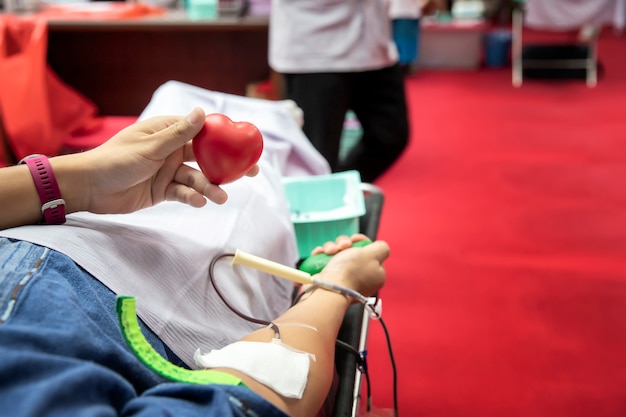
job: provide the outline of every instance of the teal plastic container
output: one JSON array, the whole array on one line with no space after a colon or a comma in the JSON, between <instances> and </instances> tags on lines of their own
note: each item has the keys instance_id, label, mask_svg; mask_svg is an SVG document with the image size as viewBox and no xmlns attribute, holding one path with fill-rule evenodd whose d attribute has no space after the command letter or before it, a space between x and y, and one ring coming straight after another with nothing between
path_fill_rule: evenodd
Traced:
<instances>
[{"instance_id":1,"label":"teal plastic container","mask_svg":"<svg viewBox=\"0 0 626 417\"><path fill-rule=\"evenodd\" d=\"M199 20L214 20L218 19L219 15L219 0L186 0L186 6L187 14L190 20L198 21Z\"/></svg>"},{"instance_id":2,"label":"teal plastic container","mask_svg":"<svg viewBox=\"0 0 626 417\"><path fill-rule=\"evenodd\" d=\"M327 175L299 177L286 177L282 180L287 199L289 204L291 219L294 225L300 259L309 256L312 249L341 235L350 235L359 232L359 218L365 214L365 206L359 171L346 171Z\"/></svg>"}]
</instances>

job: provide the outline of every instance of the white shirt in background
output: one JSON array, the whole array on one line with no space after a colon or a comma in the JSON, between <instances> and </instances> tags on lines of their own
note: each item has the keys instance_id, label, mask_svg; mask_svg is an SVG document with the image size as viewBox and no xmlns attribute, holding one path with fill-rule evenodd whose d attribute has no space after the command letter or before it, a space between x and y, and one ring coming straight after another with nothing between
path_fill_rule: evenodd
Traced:
<instances>
[{"instance_id":1,"label":"white shirt in background","mask_svg":"<svg viewBox=\"0 0 626 417\"><path fill-rule=\"evenodd\" d=\"M390 7L389 16L393 19L417 19L422 16L421 9L426 0L390 0Z\"/></svg>"},{"instance_id":2,"label":"white shirt in background","mask_svg":"<svg viewBox=\"0 0 626 417\"><path fill-rule=\"evenodd\" d=\"M269 52L269 64L275 71L283 73L338 72L351 72L381 69L392 65L398 61L398 53L392 37L389 16L389 0L273 0L270 21Z\"/></svg>"}]
</instances>

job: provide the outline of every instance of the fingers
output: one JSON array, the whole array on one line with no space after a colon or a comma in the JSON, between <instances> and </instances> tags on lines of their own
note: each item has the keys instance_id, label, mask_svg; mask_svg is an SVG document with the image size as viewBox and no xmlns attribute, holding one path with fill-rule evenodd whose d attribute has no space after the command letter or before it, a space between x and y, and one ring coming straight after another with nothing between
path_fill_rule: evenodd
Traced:
<instances>
[{"instance_id":1,"label":"fingers","mask_svg":"<svg viewBox=\"0 0 626 417\"><path fill-rule=\"evenodd\" d=\"M195 154L194 154L191 142L187 143L183 146L183 160L187 162L194 162L196 161Z\"/></svg>"},{"instance_id":2,"label":"fingers","mask_svg":"<svg viewBox=\"0 0 626 417\"><path fill-rule=\"evenodd\" d=\"M339 236L335 242L328 242L323 245L323 252L327 254L331 255L335 254L340 251L349 248L353 244L352 240L347 236Z\"/></svg>"},{"instance_id":3,"label":"fingers","mask_svg":"<svg viewBox=\"0 0 626 417\"><path fill-rule=\"evenodd\" d=\"M355 243L364 240L371 240L369 237L364 234L360 233L356 233L358 234L354 234L350 237L353 243Z\"/></svg>"},{"instance_id":4,"label":"fingers","mask_svg":"<svg viewBox=\"0 0 626 417\"><path fill-rule=\"evenodd\" d=\"M390 250L389 246L386 242L378 240L362 248L363 250L368 251L371 256L378 260L381 265L390 255Z\"/></svg>"},{"instance_id":5,"label":"fingers","mask_svg":"<svg viewBox=\"0 0 626 417\"><path fill-rule=\"evenodd\" d=\"M198 208L203 206L206 204L206 200L203 195L192 189L181 184L174 183L170 183L166 189L165 199L169 201L175 201L186 204Z\"/></svg>"},{"instance_id":6,"label":"fingers","mask_svg":"<svg viewBox=\"0 0 626 417\"><path fill-rule=\"evenodd\" d=\"M200 171L183 164L177 170L174 177L174 181L167 187L165 195L166 200L177 201L196 207L200 207L204 206L206 202L205 197L217 204L223 204L227 199L227 195L225 191L218 186L211 183L208 180Z\"/></svg>"},{"instance_id":7,"label":"fingers","mask_svg":"<svg viewBox=\"0 0 626 417\"><path fill-rule=\"evenodd\" d=\"M260 169L258 165L255 164L246 174L246 176L252 177L256 176L259 172Z\"/></svg>"},{"instance_id":8,"label":"fingers","mask_svg":"<svg viewBox=\"0 0 626 417\"><path fill-rule=\"evenodd\" d=\"M323 246L319 246L313 249L312 254L316 254L323 253L330 255L334 255L340 251L348 248L352 246L356 242L369 239L366 235L359 233L353 235L349 237L344 235L338 237L334 242L330 241L325 243Z\"/></svg>"},{"instance_id":9,"label":"fingers","mask_svg":"<svg viewBox=\"0 0 626 417\"><path fill-rule=\"evenodd\" d=\"M176 183L172 183L166 188L165 199L169 201L175 201L186 204L196 208L203 207L206 203L205 197L217 204L223 204L227 199L227 195L223 190L216 186L211 186L205 193L201 193L184 185Z\"/></svg>"},{"instance_id":10,"label":"fingers","mask_svg":"<svg viewBox=\"0 0 626 417\"><path fill-rule=\"evenodd\" d=\"M322 246L316 247L311 253L315 255L322 253L329 255L335 255L345 249L351 248L353 244L362 240L369 240L369 238L363 234L359 233L350 237L346 236L340 236L333 242L327 242ZM367 255L375 259L382 265L383 263L389 256L390 251L388 243L381 240L377 240L368 245L359 248L367 251Z\"/></svg>"},{"instance_id":11,"label":"fingers","mask_svg":"<svg viewBox=\"0 0 626 417\"><path fill-rule=\"evenodd\" d=\"M158 145L158 151L163 158L175 151L195 137L203 127L205 118L205 113L201 108L196 107L185 117L170 125L165 129L156 133L157 136L162 136L161 140L155 141ZM190 149L185 150L185 156L189 158ZM193 158L186 160L195 160Z\"/></svg>"},{"instance_id":12,"label":"fingers","mask_svg":"<svg viewBox=\"0 0 626 417\"><path fill-rule=\"evenodd\" d=\"M321 272L321 280L335 283L354 290L365 296L373 294L379 290L384 286L386 279L386 274L384 266L384 261L389 257L389 247L387 243L383 241L374 241L367 245L360 247L356 247L341 251L335 255L333 254L331 259ZM333 251L345 244L347 240L352 241L352 238L362 240L362 235L347 238L345 235L331 244Z\"/></svg>"}]
</instances>

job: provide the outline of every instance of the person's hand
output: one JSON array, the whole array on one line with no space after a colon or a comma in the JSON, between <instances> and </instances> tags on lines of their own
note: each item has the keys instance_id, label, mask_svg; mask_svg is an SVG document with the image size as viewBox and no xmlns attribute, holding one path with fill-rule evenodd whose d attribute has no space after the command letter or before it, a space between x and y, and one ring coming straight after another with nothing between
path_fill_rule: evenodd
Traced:
<instances>
[{"instance_id":1,"label":"person's hand","mask_svg":"<svg viewBox=\"0 0 626 417\"><path fill-rule=\"evenodd\" d=\"M352 244L358 241L368 239L364 234L356 234L350 237L342 235L333 242L328 242L322 246L314 249L311 254L325 253L329 255L334 255L318 276L321 280L335 283L354 290L367 297L377 292L385 283L386 275L383 265L384 260L388 258L390 252L388 244L383 241L375 241L367 246L351 248Z\"/></svg>"},{"instance_id":2,"label":"person's hand","mask_svg":"<svg viewBox=\"0 0 626 417\"><path fill-rule=\"evenodd\" d=\"M196 108L187 116L161 116L138 122L121 131L99 147L76 156L77 163L84 168L85 174L81 209L96 213L127 213L151 206L165 200L179 201L194 207L200 207L206 204L206 198L219 205L226 201L227 195L223 189L209 182L202 172L185 165L184 162L195 161L190 141L201 129L204 123L205 115L201 108ZM259 172L256 165L246 175L253 176Z\"/></svg>"}]
</instances>

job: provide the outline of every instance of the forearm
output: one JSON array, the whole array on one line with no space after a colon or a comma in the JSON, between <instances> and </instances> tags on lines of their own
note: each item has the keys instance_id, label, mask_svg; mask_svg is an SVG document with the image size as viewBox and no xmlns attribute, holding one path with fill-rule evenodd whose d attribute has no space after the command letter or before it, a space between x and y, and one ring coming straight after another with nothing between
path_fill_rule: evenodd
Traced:
<instances>
[{"instance_id":1,"label":"forearm","mask_svg":"<svg viewBox=\"0 0 626 417\"><path fill-rule=\"evenodd\" d=\"M33 179L26 164L0 169L0 207L3 207L3 214L0 218L0 229L23 225L40 223L42 219L41 204ZM49 159L61 192L61 196L66 202L66 213L76 212L84 209L86 172L81 166L79 155L69 155Z\"/></svg>"},{"instance_id":2,"label":"forearm","mask_svg":"<svg viewBox=\"0 0 626 417\"><path fill-rule=\"evenodd\" d=\"M245 384L293 417L314 416L323 403L328 394L333 377L335 345L338 332L350 302L347 298L339 294L320 289L315 291L273 322L278 325L281 341L290 347L314 355L315 359L311 361L307 385L303 397L299 400L287 399L261 384L237 371L225 370L241 377ZM274 331L269 328L263 328L247 336L242 340L268 342L274 337Z\"/></svg>"}]
</instances>

